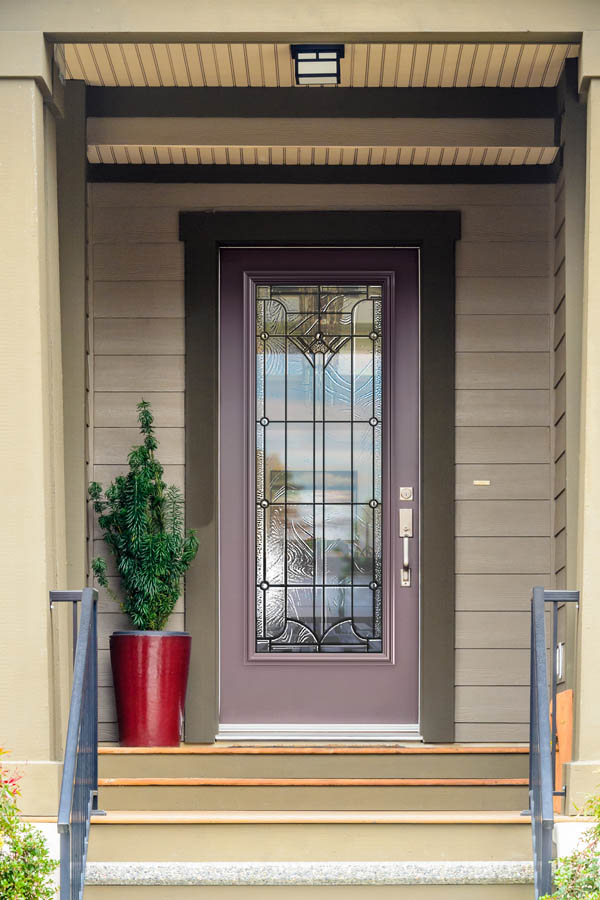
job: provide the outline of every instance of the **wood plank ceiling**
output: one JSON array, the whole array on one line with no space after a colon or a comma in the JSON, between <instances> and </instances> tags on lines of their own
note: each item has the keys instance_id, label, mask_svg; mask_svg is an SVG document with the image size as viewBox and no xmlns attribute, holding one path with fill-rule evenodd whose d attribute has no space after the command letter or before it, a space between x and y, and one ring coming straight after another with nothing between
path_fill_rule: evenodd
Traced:
<instances>
[{"instance_id":1,"label":"wood plank ceiling","mask_svg":"<svg viewBox=\"0 0 600 900\"><path fill-rule=\"evenodd\" d=\"M97 87L294 87L293 65L288 44L259 43L75 43L57 45L56 54L65 76ZM579 55L577 44L391 43L387 44L348 44L341 68L341 87L509 87L521 88L552 87L557 84L566 59ZM541 165L553 162L557 147L358 146L350 142L342 147L262 145L194 146L175 144L167 146L89 144L87 157L91 163L126 164L275 165Z\"/></svg>"},{"instance_id":2,"label":"wood plank ceiling","mask_svg":"<svg viewBox=\"0 0 600 900\"><path fill-rule=\"evenodd\" d=\"M66 77L85 80L89 85L143 87L161 86L200 87L294 87L293 67L288 44L223 43L219 44L76 43L58 45L57 53L63 61ZM432 44L347 44L345 57L341 64L341 87L552 87L557 84L566 58L578 55L578 44L484 44L480 43Z\"/></svg>"},{"instance_id":3,"label":"wood plank ceiling","mask_svg":"<svg viewBox=\"0 0 600 900\"><path fill-rule=\"evenodd\" d=\"M406 165L452 166L457 165L536 165L552 163L558 151L556 147L434 147L414 146L370 147L346 146L342 147L242 146L205 146L89 144L88 149L88 161L92 163L126 164L277 165L385 166Z\"/></svg>"}]
</instances>

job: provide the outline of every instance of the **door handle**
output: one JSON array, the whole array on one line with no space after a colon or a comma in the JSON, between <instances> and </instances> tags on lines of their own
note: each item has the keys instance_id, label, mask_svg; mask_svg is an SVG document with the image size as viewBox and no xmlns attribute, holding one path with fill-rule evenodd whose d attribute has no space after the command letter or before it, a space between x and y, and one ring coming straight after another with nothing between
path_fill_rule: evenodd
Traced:
<instances>
[{"instance_id":1,"label":"door handle","mask_svg":"<svg viewBox=\"0 0 600 900\"><path fill-rule=\"evenodd\" d=\"M402 587L409 587L411 584L411 571L409 555L409 541L413 536L413 511L409 508L403 508L399 510L399 536L402 540L402 562L400 583Z\"/></svg>"},{"instance_id":2,"label":"door handle","mask_svg":"<svg viewBox=\"0 0 600 900\"><path fill-rule=\"evenodd\" d=\"M401 586L406 587L410 586L411 580L411 575L409 559L409 540L408 536L403 536L403 556L401 574Z\"/></svg>"}]
</instances>

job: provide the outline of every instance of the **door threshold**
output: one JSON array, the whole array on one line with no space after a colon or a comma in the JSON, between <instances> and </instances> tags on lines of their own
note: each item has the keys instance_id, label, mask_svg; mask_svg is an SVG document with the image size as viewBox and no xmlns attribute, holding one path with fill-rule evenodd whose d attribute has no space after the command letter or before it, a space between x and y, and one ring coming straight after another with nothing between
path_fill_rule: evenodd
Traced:
<instances>
[{"instance_id":1,"label":"door threshold","mask_svg":"<svg viewBox=\"0 0 600 900\"><path fill-rule=\"evenodd\" d=\"M331 725L309 724L275 724L237 723L233 724L221 723L215 741L359 741L363 742L368 741L384 742L389 741L415 741L422 742L418 724L392 724L388 725L374 724L339 724Z\"/></svg>"}]
</instances>

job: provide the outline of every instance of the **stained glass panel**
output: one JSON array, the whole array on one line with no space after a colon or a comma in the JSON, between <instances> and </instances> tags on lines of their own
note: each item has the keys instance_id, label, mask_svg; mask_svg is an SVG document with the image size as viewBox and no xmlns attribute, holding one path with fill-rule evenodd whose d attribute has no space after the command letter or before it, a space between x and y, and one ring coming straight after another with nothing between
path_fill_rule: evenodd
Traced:
<instances>
[{"instance_id":1,"label":"stained glass panel","mask_svg":"<svg viewBox=\"0 0 600 900\"><path fill-rule=\"evenodd\" d=\"M258 653L381 653L383 636L382 591L382 290L380 285L261 285L256 288L256 647Z\"/></svg>"}]
</instances>

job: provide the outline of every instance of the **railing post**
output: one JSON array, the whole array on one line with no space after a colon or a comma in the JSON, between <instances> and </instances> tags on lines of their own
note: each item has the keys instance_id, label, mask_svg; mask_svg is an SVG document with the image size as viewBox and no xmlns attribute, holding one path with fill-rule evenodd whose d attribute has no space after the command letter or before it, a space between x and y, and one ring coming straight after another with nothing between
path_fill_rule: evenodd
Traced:
<instances>
[{"instance_id":1,"label":"railing post","mask_svg":"<svg viewBox=\"0 0 600 900\"><path fill-rule=\"evenodd\" d=\"M533 803L532 788L534 781L534 754L533 750L535 713L534 704L534 685L535 681L534 666L534 643L535 637L533 607L533 596L530 621L530 720L529 718L530 726L529 768L529 812L532 818L533 824Z\"/></svg>"},{"instance_id":2,"label":"railing post","mask_svg":"<svg viewBox=\"0 0 600 900\"><path fill-rule=\"evenodd\" d=\"M532 602L532 640L531 655L532 661L530 742L531 764L531 777L530 788L534 861L535 897L539 898L552 890L551 846L553 823L553 784L551 768L552 761L546 651L545 620L545 592L543 587L534 587Z\"/></svg>"},{"instance_id":3,"label":"railing post","mask_svg":"<svg viewBox=\"0 0 600 900\"><path fill-rule=\"evenodd\" d=\"M61 834L60 855L60 900L80 900L83 896L87 850L91 815L97 807L98 777L98 676L97 653L97 590L87 588L80 592L51 592L51 602L64 601L81 602L81 612L76 644L72 690L57 825Z\"/></svg>"},{"instance_id":4,"label":"railing post","mask_svg":"<svg viewBox=\"0 0 600 900\"><path fill-rule=\"evenodd\" d=\"M556 763L557 741L557 711L556 707L557 697L557 655L558 629L558 603L552 602L552 634L551 657L552 663L551 696L552 711L551 718L552 723L551 728L552 766L552 779L553 797L556 790Z\"/></svg>"},{"instance_id":5,"label":"railing post","mask_svg":"<svg viewBox=\"0 0 600 900\"><path fill-rule=\"evenodd\" d=\"M71 837L70 830L63 830L60 835L60 866L59 870L60 880L60 900L71 900Z\"/></svg>"},{"instance_id":6,"label":"railing post","mask_svg":"<svg viewBox=\"0 0 600 900\"><path fill-rule=\"evenodd\" d=\"M92 740L92 745L95 749L93 756L93 786L92 807L93 811L98 811L98 754L97 750L98 746L98 659L97 636L97 593L94 592L93 604L94 612L92 619L91 644L92 690L92 700L93 712L92 729L93 733Z\"/></svg>"},{"instance_id":7,"label":"railing post","mask_svg":"<svg viewBox=\"0 0 600 900\"><path fill-rule=\"evenodd\" d=\"M557 613L558 603L578 602L579 593L570 591L548 591L536 586L533 590L531 620L530 743L530 781L529 788L534 860L535 888L536 899L552 892L552 836L554 820L553 797L560 791L555 791L557 736L557 671L556 650L558 626ZM552 603L552 660L551 683L552 711L550 716L549 682L546 649L545 606L548 602Z\"/></svg>"}]
</instances>

